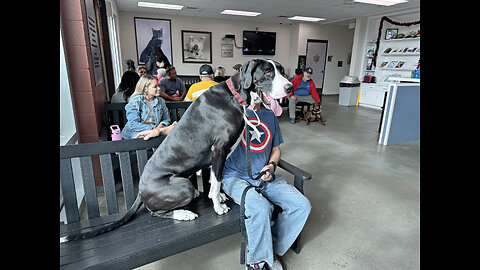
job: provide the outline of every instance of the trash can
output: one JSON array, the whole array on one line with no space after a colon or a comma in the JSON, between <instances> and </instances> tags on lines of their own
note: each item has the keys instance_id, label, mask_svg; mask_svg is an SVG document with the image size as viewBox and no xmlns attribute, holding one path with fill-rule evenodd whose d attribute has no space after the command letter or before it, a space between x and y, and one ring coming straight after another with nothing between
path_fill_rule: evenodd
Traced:
<instances>
[{"instance_id":1,"label":"trash can","mask_svg":"<svg viewBox=\"0 0 480 270\"><path fill-rule=\"evenodd\" d=\"M339 105L346 106L355 106L358 95L358 92L360 84L358 77L354 76L346 76L340 81L339 104Z\"/></svg>"}]
</instances>

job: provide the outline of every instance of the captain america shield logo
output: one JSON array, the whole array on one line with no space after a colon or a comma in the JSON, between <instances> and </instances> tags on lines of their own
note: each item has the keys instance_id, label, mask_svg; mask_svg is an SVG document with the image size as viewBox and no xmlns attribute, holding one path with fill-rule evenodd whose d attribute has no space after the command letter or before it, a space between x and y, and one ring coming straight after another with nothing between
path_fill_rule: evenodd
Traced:
<instances>
[{"instance_id":1,"label":"captain america shield logo","mask_svg":"<svg viewBox=\"0 0 480 270\"><path fill-rule=\"evenodd\" d=\"M270 142L272 137L271 132L267 125L262 121L258 122L258 119L254 118L249 118L249 120L258 130L260 134L260 138L256 133L251 127L248 127L248 132L250 132L250 151L257 153L262 152L266 149ZM244 148L246 148L246 139L245 128L242 133L241 139L241 143Z\"/></svg>"}]
</instances>

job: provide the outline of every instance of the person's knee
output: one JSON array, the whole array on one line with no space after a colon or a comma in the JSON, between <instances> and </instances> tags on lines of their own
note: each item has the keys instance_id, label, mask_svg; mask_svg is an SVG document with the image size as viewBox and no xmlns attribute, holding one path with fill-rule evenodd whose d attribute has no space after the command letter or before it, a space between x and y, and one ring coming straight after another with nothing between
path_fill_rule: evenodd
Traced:
<instances>
[{"instance_id":1,"label":"person's knee","mask_svg":"<svg viewBox=\"0 0 480 270\"><path fill-rule=\"evenodd\" d=\"M298 198L297 203L297 209L302 211L306 213L308 216L311 211L312 207L310 201L304 196L302 196Z\"/></svg>"},{"instance_id":2,"label":"person's knee","mask_svg":"<svg viewBox=\"0 0 480 270\"><path fill-rule=\"evenodd\" d=\"M266 218L270 219L274 209L274 206L267 200L261 195L257 193L259 195L255 195L255 198L250 200L246 200L245 203L245 210L247 217Z\"/></svg>"}]
</instances>

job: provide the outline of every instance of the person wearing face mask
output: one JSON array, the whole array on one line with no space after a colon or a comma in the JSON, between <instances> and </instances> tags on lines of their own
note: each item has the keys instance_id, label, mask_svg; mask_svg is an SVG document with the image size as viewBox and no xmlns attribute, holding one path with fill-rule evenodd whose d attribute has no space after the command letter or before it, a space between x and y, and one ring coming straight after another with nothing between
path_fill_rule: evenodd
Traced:
<instances>
[{"instance_id":1,"label":"person wearing face mask","mask_svg":"<svg viewBox=\"0 0 480 270\"><path fill-rule=\"evenodd\" d=\"M318 93L317 93L315 85L311 77L313 73L313 69L311 67L307 67L303 73L303 74L298 75L291 80L291 82L293 85L293 91L289 95L288 100L289 98L289 116L291 124L295 124L295 106L297 102L321 103Z\"/></svg>"}]
</instances>

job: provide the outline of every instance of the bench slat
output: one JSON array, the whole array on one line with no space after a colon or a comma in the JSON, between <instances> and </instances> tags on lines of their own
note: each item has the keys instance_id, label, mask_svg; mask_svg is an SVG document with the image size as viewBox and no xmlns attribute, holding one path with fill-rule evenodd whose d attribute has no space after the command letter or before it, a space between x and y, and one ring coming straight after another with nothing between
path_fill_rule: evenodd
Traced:
<instances>
[{"instance_id":1,"label":"bench slat","mask_svg":"<svg viewBox=\"0 0 480 270\"><path fill-rule=\"evenodd\" d=\"M126 209L129 209L133 204L135 200L134 188L133 181L131 165L130 157L129 152L121 152L119 155L119 159L121 172L122 182Z\"/></svg>"},{"instance_id":2,"label":"bench slat","mask_svg":"<svg viewBox=\"0 0 480 270\"><path fill-rule=\"evenodd\" d=\"M78 222L80 219L78 210L77 199L74 180L73 175L72 167L70 159L60 159L60 177L62 192L64 199L64 204L67 222L69 223L74 222Z\"/></svg>"},{"instance_id":3,"label":"bench slat","mask_svg":"<svg viewBox=\"0 0 480 270\"><path fill-rule=\"evenodd\" d=\"M101 216L100 215L97 196L96 191L94 177L92 162L91 157L80 157L81 170L82 174L85 197L86 204L88 217L89 219Z\"/></svg>"},{"instance_id":4,"label":"bench slat","mask_svg":"<svg viewBox=\"0 0 480 270\"><path fill-rule=\"evenodd\" d=\"M139 174L141 176L143 172L144 167L148 159L147 157L147 153L146 149L141 149L143 150L136 150L138 166Z\"/></svg>"},{"instance_id":5,"label":"bench slat","mask_svg":"<svg viewBox=\"0 0 480 270\"><path fill-rule=\"evenodd\" d=\"M118 203L115 189L115 185L113 171L111 158L110 154L104 154L100 156L100 161L103 181L104 191L106 199L107 208L107 212L110 216L110 214L118 213Z\"/></svg>"}]
</instances>

